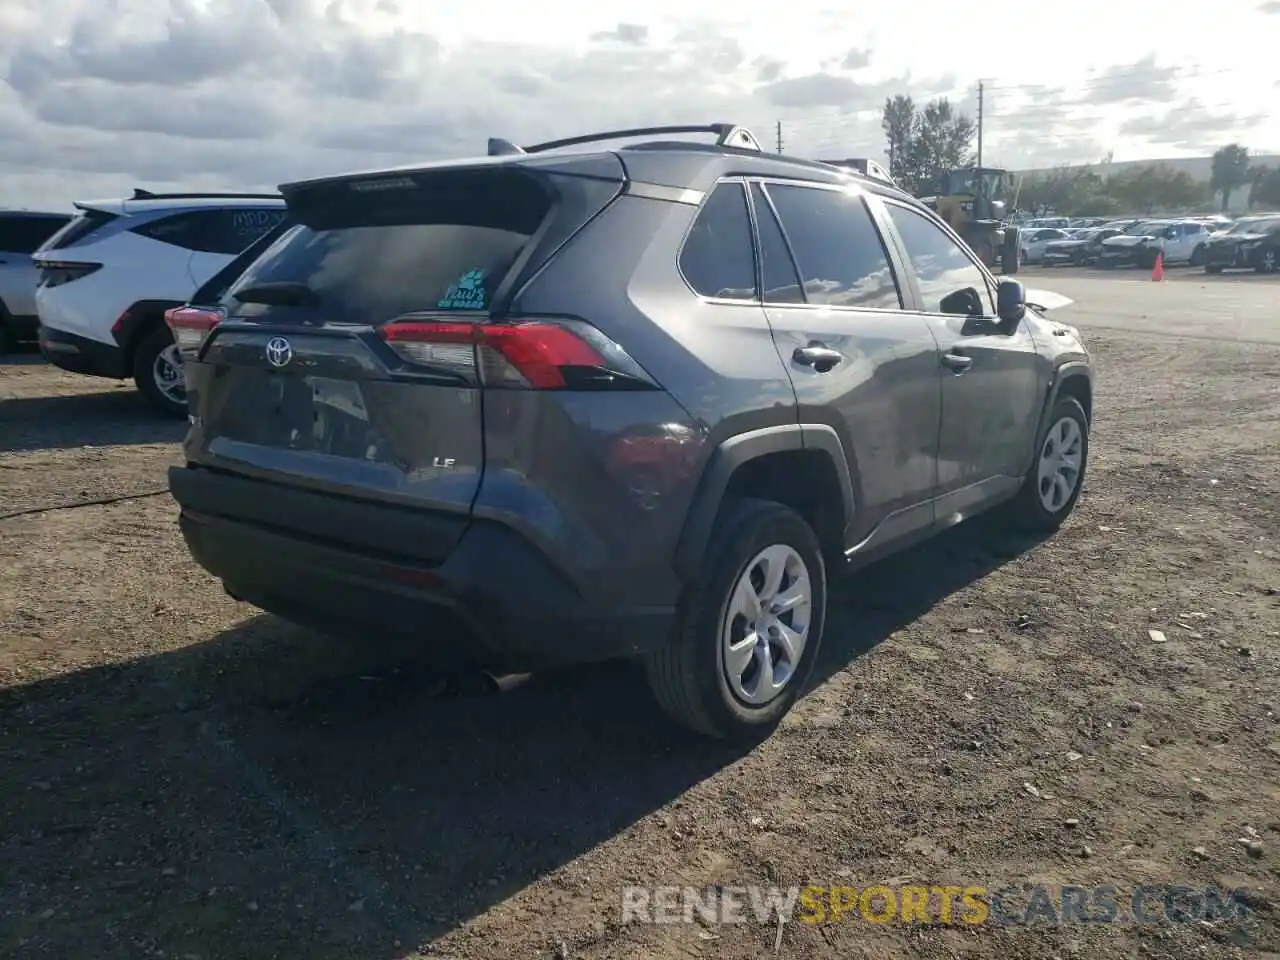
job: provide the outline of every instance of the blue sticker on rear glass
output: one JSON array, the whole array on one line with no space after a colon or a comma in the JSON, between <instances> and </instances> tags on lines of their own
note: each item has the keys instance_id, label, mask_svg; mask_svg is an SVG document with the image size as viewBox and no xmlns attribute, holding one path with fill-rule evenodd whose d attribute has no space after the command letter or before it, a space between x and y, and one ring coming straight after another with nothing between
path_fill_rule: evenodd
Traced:
<instances>
[{"instance_id":1,"label":"blue sticker on rear glass","mask_svg":"<svg viewBox=\"0 0 1280 960\"><path fill-rule=\"evenodd\" d=\"M458 281L449 287L444 297L437 302L437 308L456 310L484 310L486 294L484 285L485 271L477 269L469 271L461 276Z\"/></svg>"}]
</instances>

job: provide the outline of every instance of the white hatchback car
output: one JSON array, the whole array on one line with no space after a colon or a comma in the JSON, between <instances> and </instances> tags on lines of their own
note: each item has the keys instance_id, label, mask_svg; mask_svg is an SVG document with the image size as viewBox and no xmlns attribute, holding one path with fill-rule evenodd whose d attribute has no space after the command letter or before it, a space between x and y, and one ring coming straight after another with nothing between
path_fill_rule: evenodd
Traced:
<instances>
[{"instance_id":1,"label":"white hatchback car","mask_svg":"<svg viewBox=\"0 0 1280 960\"><path fill-rule=\"evenodd\" d=\"M139 190L132 198L75 203L80 214L36 251L33 257L41 271L35 300L40 322L39 341L43 356L56 366L72 372L117 379L133 378L138 388L158 410L176 417L186 417L186 397L180 357L164 319L165 311L188 301L195 291L257 239L283 221L287 212L280 196L264 194L155 194Z\"/></svg>"}]
</instances>

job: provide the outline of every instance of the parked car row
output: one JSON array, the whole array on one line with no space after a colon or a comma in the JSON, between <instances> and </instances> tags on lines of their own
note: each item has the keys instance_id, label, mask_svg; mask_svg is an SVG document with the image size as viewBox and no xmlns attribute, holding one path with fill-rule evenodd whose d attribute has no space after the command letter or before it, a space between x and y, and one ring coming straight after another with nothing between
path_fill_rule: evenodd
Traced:
<instances>
[{"instance_id":1,"label":"parked car row","mask_svg":"<svg viewBox=\"0 0 1280 960\"><path fill-rule=\"evenodd\" d=\"M802 693L820 656L829 577L996 507L1010 524L1048 535L1073 511L1086 473L1093 373L1078 331L1045 317L1055 298L992 275L934 212L890 183L825 164L768 154L745 129L715 124L598 134L524 148L494 139L486 157L283 184L280 197L147 197L81 206L81 217L39 251L41 346L55 364L119 376L129 363L147 384L162 342L181 365L190 427L170 483L190 553L232 596L296 622L363 641L375 631L433 645L441 660L476 661L495 671L617 658L640 660L660 705L684 726L710 736L754 738L769 733ZM714 145L661 138L697 131L717 134Z\"/></svg>"},{"instance_id":2,"label":"parked car row","mask_svg":"<svg viewBox=\"0 0 1280 960\"><path fill-rule=\"evenodd\" d=\"M1024 262L1051 265L1096 266L1112 269L1126 267L1153 268L1158 255L1164 264L1201 266L1209 273L1219 273L1227 269L1250 269L1260 273L1276 273L1280 256L1280 214L1262 214L1223 223L1225 218L1173 218L1115 221L1087 230L1041 228L1023 231Z\"/></svg>"}]
</instances>

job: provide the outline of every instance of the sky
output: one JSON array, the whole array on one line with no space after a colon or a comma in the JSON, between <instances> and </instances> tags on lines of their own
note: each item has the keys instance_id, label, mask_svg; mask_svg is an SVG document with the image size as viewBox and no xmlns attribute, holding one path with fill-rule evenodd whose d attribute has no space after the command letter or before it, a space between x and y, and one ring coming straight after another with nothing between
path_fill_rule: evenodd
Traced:
<instances>
[{"instance_id":1,"label":"sky","mask_svg":"<svg viewBox=\"0 0 1280 960\"><path fill-rule=\"evenodd\" d=\"M984 85L984 162L1016 170L1072 163L1207 155L1226 142L1242 142L1255 153L1280 153L1280 0L1217 0L1212 6L1081 0L1057 5L995 0L976 5L924 0L869 6L810 0L758 5L722 0L551 0L537 5L509 0L134 0L0 0L0 206L64 209L73 201L126 195L139 185L153 190L262 189L310 176L482 153L490 135L525 143L603 129L666 123L737 122L774 147L779 123L784 152L823 159L863 156L884 160L880 110L887 95L909 94L920 103L941 95L976 115L978 81Z\"/></svg>"}]
</instances>

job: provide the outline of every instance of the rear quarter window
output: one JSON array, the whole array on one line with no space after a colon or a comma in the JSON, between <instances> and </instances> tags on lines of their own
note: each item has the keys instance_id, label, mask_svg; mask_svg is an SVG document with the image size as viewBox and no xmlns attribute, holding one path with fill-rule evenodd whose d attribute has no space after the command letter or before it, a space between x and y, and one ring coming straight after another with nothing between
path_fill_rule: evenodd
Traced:
<instances>
[{"instance_id":1,"label":"rear quarter window","mask_svg":"<svg viewBox=\"0 0 1280 960\"><path fill-rule=\"evenodd\" d=\"M134 228L134 232L145 237L196 252L230 255L238 254L285 219L286 212L282 207L269 208L236 208L189 211L160 218Z\"/></svg>"},{"instance_id":2,"label":"rear quarter window","mask_svg":"<svg viewBox=\"0 0 1280 960\"><path fill-rule=\"evenodd\" d=\"M695 218L680 254L679 261L680 270L691 287L702 296L718 299L751 300L756 299L756 270L750 217L743 184L730 181L717 186Z\"/></svg>"},{"instance_id":3,"label":"rear quarter window","mask_svg":"<svg viewBox=\"0 0 1280 960\"><path fill-rule=\"evenodd\" d=\"M298 223L273 244L237 279L221 302L232 315L251 319L280 311L309 310L324 321L380 324L408 313L444 311L489 312L495 293L550 211L551 200L539 182L514 170L441 172L400 186L362 192L350 182L331 183L290 201L290 216ZM234 294L256 284L302 282L318 295L318 305L303 308L238 302Z\"/></svg>"}]
</instances>

